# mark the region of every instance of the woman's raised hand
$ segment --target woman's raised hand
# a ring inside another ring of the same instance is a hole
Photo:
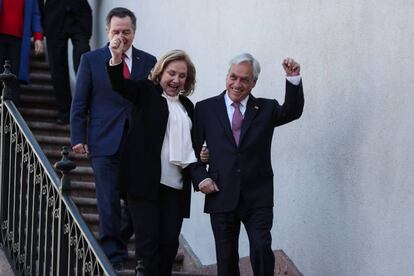
[[[124,43],[122,39],[119,35],[115,35],[112,39],[109,44],[109,46],[111,50],[112,57],[111,62],[112,65],[115,65],[121,63],[122,59],[122,54]]]

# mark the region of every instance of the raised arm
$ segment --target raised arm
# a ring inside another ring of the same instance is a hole
[[[285,99],[283,105],[279,105],[276,100],[274,118],[274,125],[279,126],[290,122],[299,118],[303,111],[304,103],[304,99],[302,83],[300,75],[300,64],[291,58],[287,58],[282,61],[282,66],[286,73],[286,86]]]
[[[110,81],[111,81],[112,89],[121,95],[135,104],[138,105],[142,104],[146,99],[149,94],[153,90],[154,84],[151,80],[136,80],[124,79],[123,72],[123,64],[122,57],[123,41],[118,36],[114,36],[114,38],[110,41],[109,46],[111,50],[111,58],[107,64],[107,69]]]

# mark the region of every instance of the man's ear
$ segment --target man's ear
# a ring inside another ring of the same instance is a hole
[[[256,84],[257,80],[256,78],[254,81],[253,79],[253,84],[252,88],[254,88]]]

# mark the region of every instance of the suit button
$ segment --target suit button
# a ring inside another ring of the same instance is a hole
[[[242,171],[239,169],[237,169],[237,173],[240,173]]]

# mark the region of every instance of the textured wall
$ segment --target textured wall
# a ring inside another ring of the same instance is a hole
[[[229,59],[241,52],[251,52],[262,64],[262,73],[253,92],[256,96],[271,97],[283,102],[284,86],[283,74],[280,62],[286,56],[293,56],[301,63],[305,92],[305,111],[301,119],[276,130],[272,155],[275,174],[275,221],[272,233],[274,249],[282,248],[304,275],[414,275],[414,266],[411,255],[414,251],[414,158],[414,107],[414,57],[414,2],[401,0],[331,1],[214,0],[130,1],[121,2],[137,14],[139,23],[135,45],[158,56],[171,49],[178,48],[185,49],[193,58],[198,74],[197,90],[192,98],[194,102],[219,93],[225,88],[225,78]],[[203,199],[199,193],[193,196],[192,217],[184,223],[183,234],[203,264],[215,263],[214,246],[208,216],[202,213]],[[113,1],[106,0],[98,3],[99,8],[98,21],[104,22],[104,16],[113,5]],[[245,234],[241,236],[240,256],[249,255]],[[103,25],[100,34],[95,35],[96,45],[102,45],[106,38]]]

